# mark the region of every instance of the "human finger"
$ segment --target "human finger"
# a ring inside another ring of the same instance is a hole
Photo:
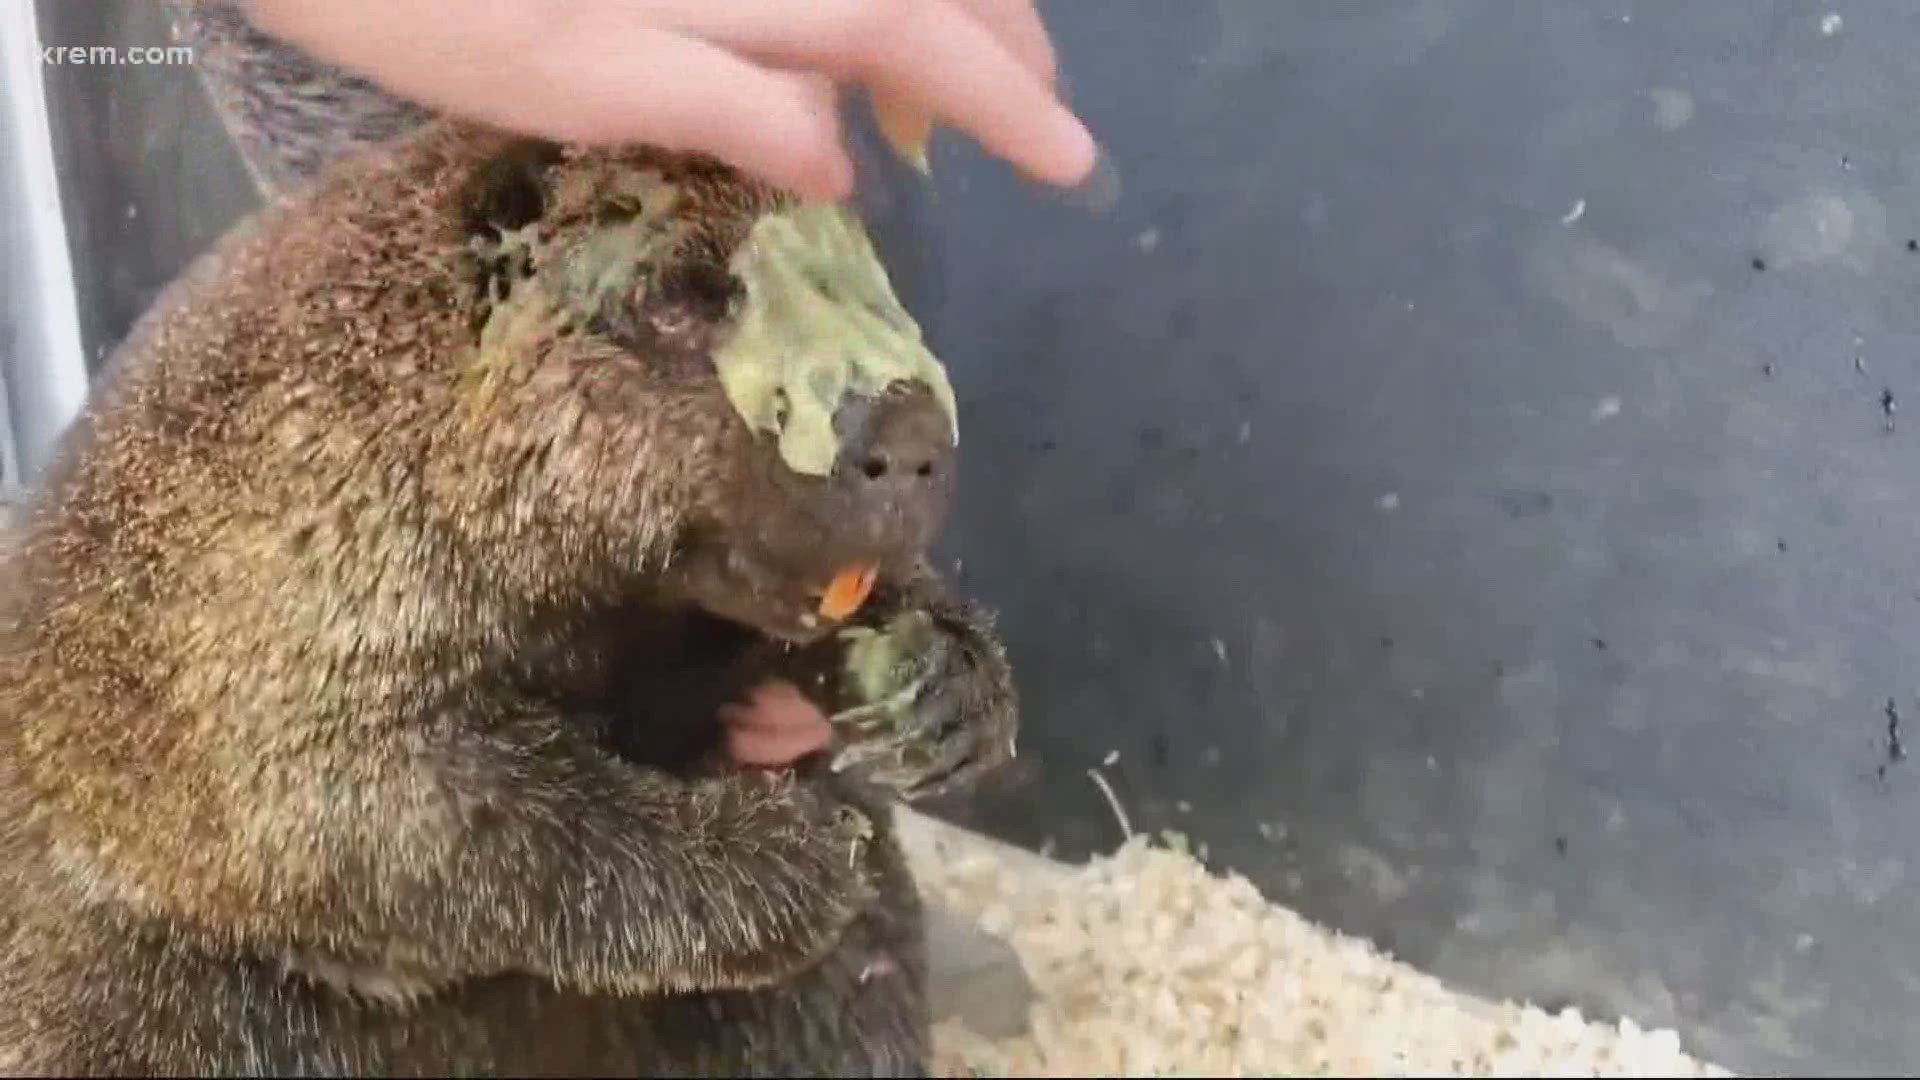
[[[1047,30],[1032,0],[946,0],[968,13],[999,40],[1030,72],[1051,90],[1058,90],[1057,54]]]
[[[724,4],[669,4],[658,1],[634,4],[663,25],[782,67],[819,69],[840,79],[865,83],[878,95],[918,104],[945,124],[964,131],[986,148],[1039,180],[1062,186],[1076,185],[1092,171],[1099,151],[1083,124],[1056,99],[1048,85],[971,12],[945,0],[755,0]]]
[[[720,709],[720,720],[724,726],[728,754],[737,764],[760,767],[784,767],[826,747],[831,741],[831,727],[821,712],[789,683],[776,681],[754,688],[744,704],[727,704]]]
[[[319,4],[253,0],[262,27],[424,106],[525,134],[579,142],[645,141],[671,149],[706,153],[809,198],[839,199],[852,189],[852,166],[845,153],[838,114],[807,80],[769,68],[703,39],[657,28],[640,5],[611,3],[551,7],[527,0],[474,4],[466,18],[450,22],[437,4],[391,3],[369,12],[366,0]]]

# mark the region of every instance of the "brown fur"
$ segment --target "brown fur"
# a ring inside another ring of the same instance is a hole
[[[235,232],[137,330],[94,399],[58,479],[7,571],[0,714],[0,1068],[31,1073],[375,1073],[913,1074],[925,1047],[918,901],[890,838],[885,802],[857,779],[809,771],[778,779],[714,767],[712,707],[750,682],[833,646],[828,638],[789,656],[806,590],[851,556],[883,558],[886,576],[868,618],[910,605],[932,609],[952,648],[927,700],[942,742],[927,789],[961,783],[1004,758],[1015,711],[1004,659],[979,612],[945,595],[919,556],[937,520],[910,512],[861,521],[837,481],[795,477],[726,404],[704,352],[730,303],[723,258],[775,196],[710,162],[626,150],[569,155],[446,124],[336,170],[301,199]],[[476,328],[503,273],[466,258],[470,237],[534,212],[562,230],[609,211],[601,181],[619,164],[659,166],[696,194],[690,232],[642,303],[603,312],[591,327],[525,344],[488,395],[473,391]],[[848,831],[849,807],[872,820],[872,836]]]

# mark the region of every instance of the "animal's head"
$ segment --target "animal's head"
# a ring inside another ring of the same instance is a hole
[[[857,607],[876,575],[902,574],[929,544],[946,516],[957,454],[953,394],[914,322],[900,306],[859,222],[844,208],[800,204],[713,162],[636,149],[562,150],[542,144],[512,143],[469,161],[457,201],[467,251],[460,279],[472,282],[471,317],[434,456],[438,503],[470,544],[520,545],[561,560],[556,581],[644,581],[675,598],[790,640],[813,639]]]

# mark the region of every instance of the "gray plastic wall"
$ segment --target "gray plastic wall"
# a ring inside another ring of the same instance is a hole
[[[1115,155],[1126,193],[1111,213],[1090,216],[1042,197],[954,138],[936,147],[934,193],[906,191],[885,242],[962,398],[962,503],[942,551],[972,592],[1001,610],[1027,713],[1018,769],[950,816],[1070,857],[1111,848],[1119,833],[1089,769],[1101,768],[1138,827],[1179,829],[1277,899],[1471,989],[1676,1027],[1705,1055],[1740,1070],[1832,1074],[1920,1068],[1920,908],[1914,881],[1920,790],[1901,724],[1919,714],[1920,510],[1908,400],[1920,401],[1920,21],[1899,4],[1285,0],[1072,0],[1048,6],[1075,102]],[[46,71],[85,349],[107,349],[174,271],[252,201],[187,69],[67,69]],[[149,4],[41,2],[47,38],[68,43],[165,39]]]

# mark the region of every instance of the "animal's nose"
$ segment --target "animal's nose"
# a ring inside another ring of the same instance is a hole
[[[842,403],[833,420],[841,444],[834,471],[834,485],[866,527],[870,541],[887,546],[917,547],[928,542],[943,520],[950,496],[955,462],[955,442],[949,418],[932,392],[917,384],[896,384],[878,398],[850,397]]]
[[[910,497],[932,485],[944,482],[951,467],[954,441],[948,419],[931,393],[920,389],[896,387],[879,399],[852,398],[837,411],[834,424],[842,440],[840,467],[853,474],[851,481],[870,490],[891,492]]]

